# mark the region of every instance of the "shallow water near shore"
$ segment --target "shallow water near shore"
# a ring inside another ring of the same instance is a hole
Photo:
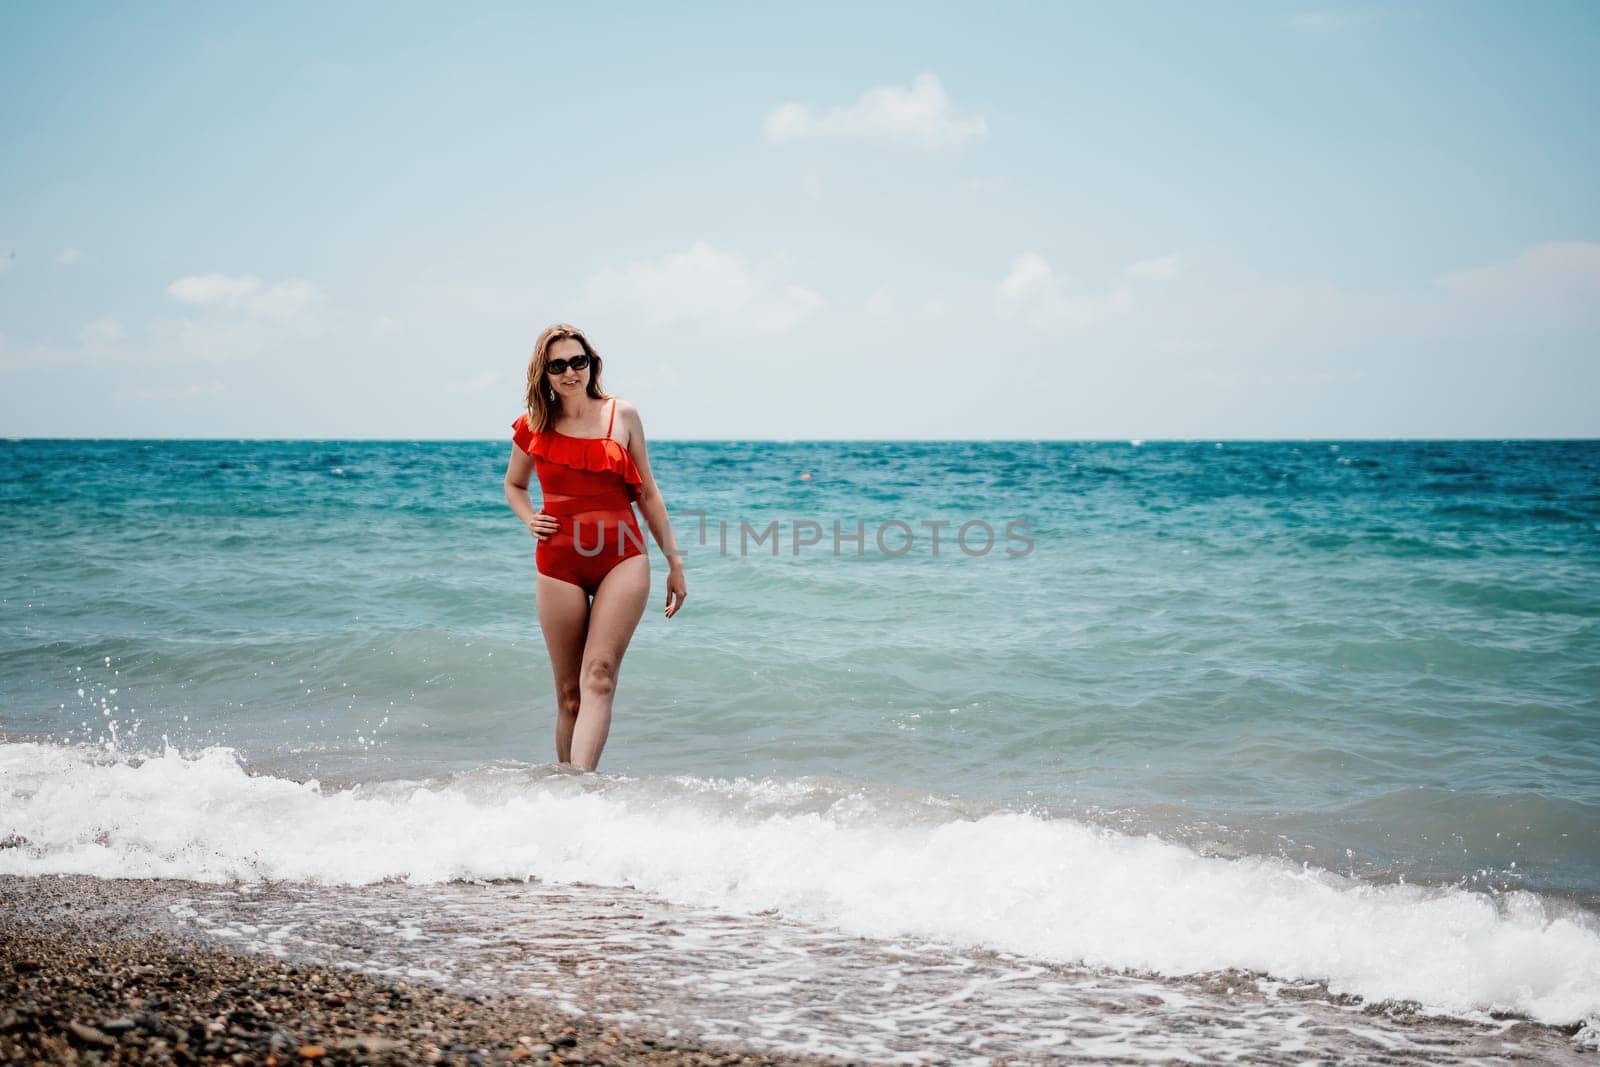
[[[658,443],[652,457],[688,551],[690,602],[678,620],[648,610],[623,667],[616,722],[601,774],[581,777],[548,765],[551,689],[532,606],[532,544],[499,497],[507,444],[374,442],[23,442],[0,444],[0,734],[0,873],[186,879],[240,887],[198,893],[189,921],[248,942],[252,925],[331,959],[357,924],[380,924],[359,958],[403,969],[432,958],[449,980],[518,982],[561,997],[548,975],[452,937],[530,944],[531,915],[628,908],[685,933],[660,939],[632,923],[581,929],[674,995],[615,1004],[617,1013],[667,1011],[684,1027],[859,1056],[907,1055],[918,1040],[945,1056],[1044,1055],[1027,1035],[1095,1033],[1096,996],[1155,1028],[1180,1026],[1140,989],[1229,1003],[1206,975],[1251,972],[1259,1023],[1208,1039],[1197,1022],[1166,1046],[1111,1026],[1098,1050],[1249,1049],[1276,1056],[1327,1019],[1289,1026],[1280,988],[1419,1005],[1495,1034],[1494,1012],[1566,1027],[1600,1014],[1600,447],[1587,442],[983,443]],[[806,997],[807,965],[854,991],[830,1005]],[[1434,1025],[1325,1005],[1332,1019],[1396,1029]],[[684,970],[696,951],[709,954],[727,991]],[[873,1011],[902,1041],[848,1007],[871,1000],[871,974],[886,988]],[[982,1042],[949,1037],[984,1012],[998,1021]],[[421,923],[432,906],[454,915],[455,933]],[[269,916],[243,886],[271,884]]]
[[[0,874],[0,899],[33,921],[71,907],[78,927],[98,923],[125,936],[176,934],[293,963],[351,968],[394,982],[458,992],[525,997],[622,1027],[703,1047],[802,1052],[861,1062],[907,1063],[1240,1061],[1271,1064],[1375,1060],[1393,1064],[1590,1063],[1595,1032],[1573,1039],[1559,1029],[1508,1020],[1464,1020],[1419,1014],[1411,1004],[1368,1005],[1331,995],[1321,983],[1287,983],[1231,970],[1182,980],[1041,962],[1037,958],[914,941],[850,937],[769,916],[742,917],[676,905],[628,889],[515,882],[371,886],[359,893],[301,883],[212,884],[161,880],[14,879]]]

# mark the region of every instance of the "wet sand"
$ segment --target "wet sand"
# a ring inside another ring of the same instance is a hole
[[[141,904],[156,903],[149,882],[81,877],[0,878],[0,1063],[288,1064],[359,1063],[728,1065],[835,1065],[844,1061],[750,1051],[677,1040],[574,1015],[523,997],[458,994],[433,986],[381,980],[354,971],[229,952],[210,944],[159,931],[141,917]]]

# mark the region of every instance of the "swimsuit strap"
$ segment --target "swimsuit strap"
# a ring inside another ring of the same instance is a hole
[[[616,401],[614,398],[611,408],[611,415],[608,421],[608,428],[606,434],[606,439],[610,439],[614,422],[616,405]]]

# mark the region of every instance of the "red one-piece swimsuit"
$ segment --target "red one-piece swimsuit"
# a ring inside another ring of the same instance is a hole
[[[605,438],[576,438],[548,429],[532,432],[525,412],[512,425],[515,444],[534,457],[545,513],[559,519],[558,531],[538,543],[535,563],[539,573],[579,586],[592,597],[606,574],[621,561],[645,553],[643,536],[632,504],[640,494],[641,477],[627,450],[611,437],[615,414],[614,399]]]

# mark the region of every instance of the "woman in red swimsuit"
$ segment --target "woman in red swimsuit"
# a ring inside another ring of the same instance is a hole
[[[669,564],[665,617],[674,616],[687,596],[683,568],[672,537],[666,508],[650,471],[641,419],[632,405],[607,395],[600,387],[601,359],[579,329],[558,323],[541,332],[528,368],[527,409],[513,424],[513,447],[505,479],[506,500],[536,538],[536,607],[552,665],[557,699],[556,746],[558,761],[593,771],[607,739],[619,665],[649,596],[649,558],[633,507],[635,501]],[[541,485],[542,509],[533,508],[528,487],[535,472]]]

